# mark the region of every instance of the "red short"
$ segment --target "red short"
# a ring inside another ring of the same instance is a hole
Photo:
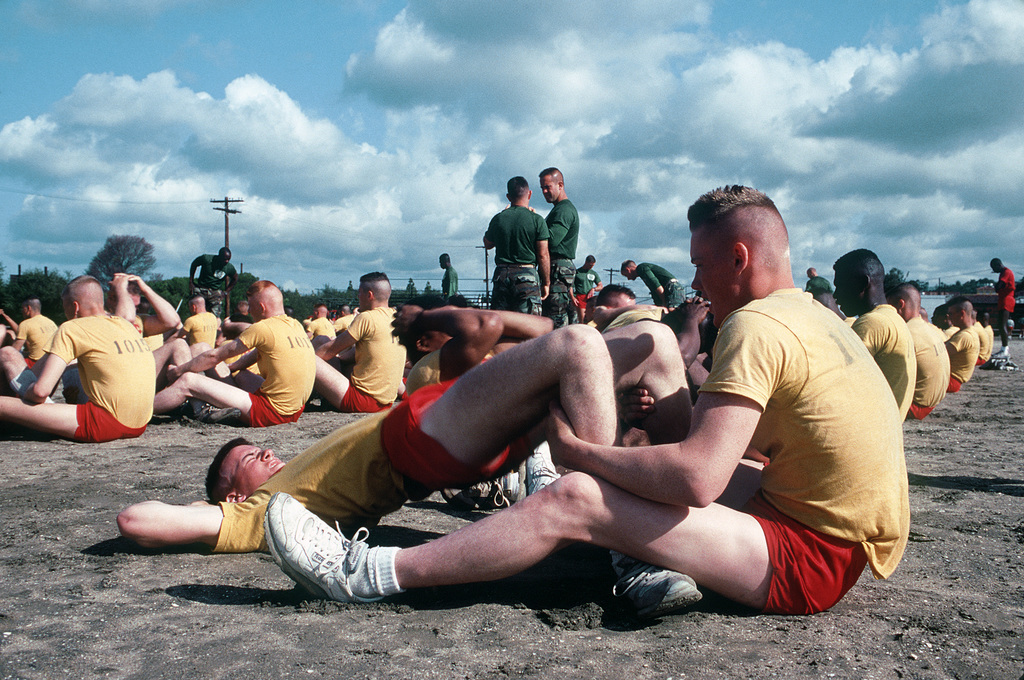
[[[976,366],[980,366],[984,364],[985,362],[979,357],[976,362]]]
[[[345,413],[374,413],[386,410],[391,407],[391,404],[385,405],[381,404],[351,383],[343,396],[339,410]]]
[[[997,311],[1002,310],[1012,313],[1015,308],[1015,297],[1012,295],[1008,295],[1008,296],[998,299],[997,304]]]
[[[959,392],[963,384],[959,380],[952,376],[951,375],[947,390],[947,393],[955,393]]]
[[[817,613],[828,609],[840,600],[859,578],[867,562],[866,554],[860,544],[828,536],[796,521],[772,507],[759,491],[742,509],[758,521],[766,537],[772,573],[765,613],[797,615]]]
[[[576,294],[575,297],[580,310],[582,311],[586,310],[587,302],[589,298],[589,294]]]
[[[30,357],[25,357],[24,360],[26,364],[29,369],[33,368],[33,367],[37,361],[37,360],[29,358]]]
[[[250,393],[250,398],[251,406],[249,414],[249,423],[251,427],[265,427],[289,423],[297,421],[304,410],[304,406],[295,413],[288,416],[283,416],[278,413],[266,397],[260,392]]]
[[[74,441],[93,443],[101,443],[119,439],[139,437],[146,429],[146,425],[139,428],[130,428],[123,425],[107,411],[95,404],[89,402],[77,405],[77,428],[73,437]]]
[[[923,420],[926,416],[930,414],[935,407],[923,407],[912,403],[909,412],[916,420]]]
[[[452,457],[444,447],[431,437],[420,430],[421,414],[441,397],[456,380],[452,380],[422,387],[393,408],[382,424],[381,443],[392,465],[397,471],[432,490],[463,487],[494,477],[507,461],[509,454],[508,447],[499,452],[484,465],[475,469]]]

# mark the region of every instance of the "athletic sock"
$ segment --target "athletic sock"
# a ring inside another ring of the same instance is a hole
[[[353,590],[357,595],[371,597],[389,596],[405,591],[398,583],[395,563],[399,547],[373,547],[368,550],[366,560],[367,570],[366,583],[352,583]],[[357,592],[365,589],[372,592]]]

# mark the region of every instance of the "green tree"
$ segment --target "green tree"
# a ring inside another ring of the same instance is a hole
[[[140,236],[128,235],[112,235],[107,238],[104,244],[94,257],[87,268],[86,273],[98,279],[105,285],[112,280],[114,273],[130,273],[145,278],[155,265],[156,260],[153,254],[154,248],[150,243]]]
[[[6,303],[5,311],[17,320],[20,310],[20,305],[23,300],[33,295],[40,298],[43,314],[59,324],[66,320],[61,302],[60,295],[67,283],[73,278],[70,272],[50,272],[39,269],[34,269],[24,272],[19,276],[14,277],[6,286]]]

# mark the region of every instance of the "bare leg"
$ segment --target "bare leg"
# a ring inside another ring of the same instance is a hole
[[[327,362],[316,356],[316,370],[314,386],[314,391],[329,402],[334,408],[341,410],[342,400],[350,385],[350,381],[346,377]]]
[[[27,364],[24,359],[21,353],[10,347],[0,348],[0,394],[12,396],[15,394],[10,385],[10,381],[17,377],[27,368]]]
[[[184,340],[179,338],[166,343],[159,348],[153,351],[156,368],[156,391],[163,389],[168,383],[166,372],[168,365],[180,365],[192,358],[187,344]]]
[[[471,466],[491,459],[500,449],[546,418],[550,401],[558,399],[574,424],[580,437],[591,442],[613,443],[617,427],[611,362],[604,340],[593,328],[572,324],[501,353],[463,375],[446,393],[423,413],[421,425],[422,431],[438,441],[453,457]],[[480,424],[480,427],[466,427],[467,423]]]
[[[403,589],[494,580],[517,574],[573,542],[587,542],[628,554],[645,561],[691,575],[695,581],[739,603],[761,609],[766,603],[771,572],[765,538],[758,522],[747,514],[715,504],[702,509],[664,505],[642,499],[594,477],[572,472],[538,493],[505,510],[427,544],[399,551],[395,563],[398,582]]]
[[[241,412],[243,420],[247,423],[251,404],[249,393],[201,374],[193,373],[185,373],[169,386],[155,395],[154,403],[154,413],[159,414],[168,412],[178,407],[188,398],[193,397],[219,408],[236,408]]]
[[[47,403],[43,404],[29,404],[16,397],[0,397],[0,421],[11,422],[35,430],[52,434],[66,438],[72,439],[78,427],[76,405]]]
[[[617,392],[638,387],[646,389],[655,402],[655,411],[644,419],[643,424],[652,444],[678,442],[685,438],[689,430],[692,407],[686,380],[686,373],[676,337],[667,325],[653,322],[641,322],[607,332],[604,336],[615,370]]]

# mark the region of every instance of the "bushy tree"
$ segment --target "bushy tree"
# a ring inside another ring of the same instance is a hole
[[[93,258],[88,267],[86,273],[98,279],[105,285],[112,280],[114,273],[127,273],[136,274],[144,278],[156,264],[156,260],[153,254],[154,248],[150,243],[140,236],[128,235],[112,235],[106,239],[105,243]]]
[[[51,272],[40,269],[31,269],[16,277],[5,286],[5,311],[17,320],[20,314],[20,306],[22,301],[31,296],[36,296],[40,298],[43,314],[58,324],[66,320],[61,302],[60,295],[67,283],[73,278],[70,272]]]

